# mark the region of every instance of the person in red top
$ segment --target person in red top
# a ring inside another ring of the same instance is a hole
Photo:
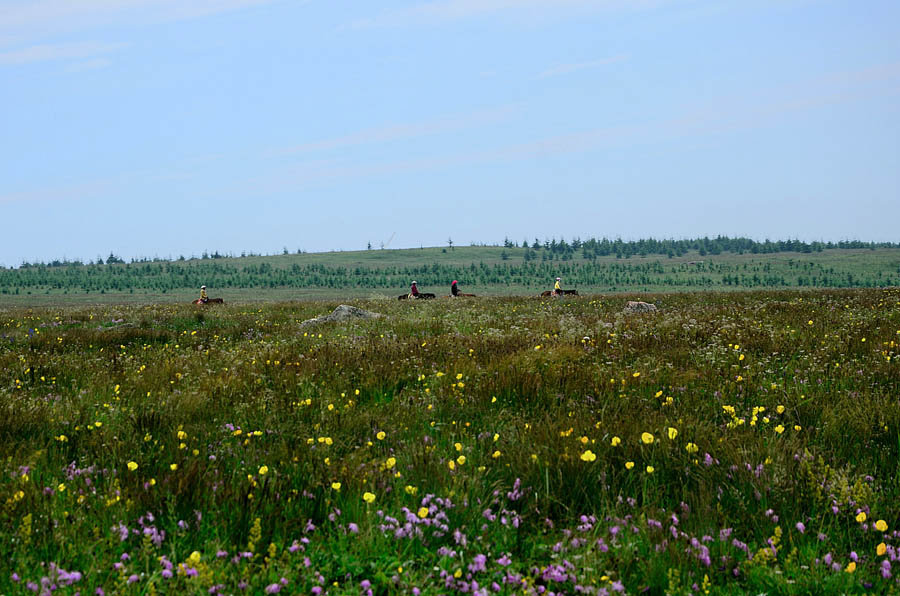
[[[409,296],[409,298],[413,299],[418,298],[419,294],[416,281],[412,281]]]
[[[451,295],[455,297],[458,296],[459,292],[458,285],[457,287],[458,282],[457,280],[453,280],[451,284]]]

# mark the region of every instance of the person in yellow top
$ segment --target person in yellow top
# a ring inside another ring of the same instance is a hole
[[[206,304],[209,300],[205,285],[201,285],[200,296],[200,303]]]
[[[562,293],[561,282],[561,278],[557,277],[555,282],[554,289],[553,291],[554,295],[561,295]]]

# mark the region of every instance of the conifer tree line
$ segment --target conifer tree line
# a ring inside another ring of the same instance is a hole
[[[857,240],[834,242],[815,241],[808,243],[800,240],[758,241],[743,237],[733,238],[718,235],[715,239],[706,237],[696,239],[670,240],[645,239],[634,241],[612,240],[607,238],[582,240],[577,237],[570,241],[552,239],[541,241],[536,238],[530,243],[526,238],[520,245],[508,239],[504,240],[504,248],[523,247],[537,252],[542,250],[555,254],[568,254],[573,256],[580,252],[584,258],[613,256],[626,258],[636,255],[643,256],[658,255],[672,257],[683,256],[694,250],[701,256],[726,254],[771,254],[785,252],[813,253],[829,249],[868,249],[900,247],[900,243],[884,242],[865,242]]]
[[[100,293],[113,292],[163,292],[196,288],[202,283],[220,291],[232,288],[261,289],[287,288],[358,289],[405,289],[413,278],[423,287],[443,287],[456,278],[467,286],[542,289],[556,276],[563,276],[566,286],[612,290],[648,287],[662,288],[797,287],[878,287],[900,285],[900,267],[870,265],[862,268],[828,260],[804,260],[803,254],[859,249],[900,248],[900,244],[853,241],[837,242],[759,241],[719,236],[713,239],[628,241],[603,239],[550,240],[516,243],[504,239],[499,263],[472,262],[465,265],[441,263],[439,256],[430,264],[402,266],[386,261],[384,265],[347,266],[297,262],[297,257],[273,257],[271,261],[226,259],[217,252],[198,259],[168,261],[144,259],[127,262],[111,253],[108,257],[89,264],[70,261],[24,264],[18,268],[0,269],[0,295],[39,291]],[[724,254],[761,255],[759,259],[715,259]],[[788,252],[797,254],[775,261],[761,256]],[[687,255],[703,257],[692,261],[673,259]]]

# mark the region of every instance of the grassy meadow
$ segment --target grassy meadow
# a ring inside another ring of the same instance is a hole
[[[595,594],[890,593],[900,588],[900,289],[653,293],[640,297],[659,306],[657,313],[624,314],[625,295],[553,299],[509,297],[404,302],[372,298],[349,301],[386,318],[301,328],[299,322],[332,311],[337,301],[280,301],[198,308],[183,304],[0,305],[0,560],[8,562],[0,578],[0,593],[163,594]]]

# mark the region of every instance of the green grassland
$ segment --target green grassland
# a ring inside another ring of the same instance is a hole
[[[0,560],[0,594],[55,588],[55,593],[178,594],[286,593],[325,594],[889,593],[898,591],[900,522],[900,289],[811,290],[800,291],[672,292],[643,296],[660,307],[657,313],[625,314],[623,294],[546,300],[518,297],[402,302],[388,298],[348,301],[387,317],[301,328],[300,322],[332,310],[338,301],[251,302],[199,309],[185,304],[126,304],[0,307]],[[847,270],[885,272],[897,253],[845,254]],[[711,260],[742,267],[742,255]],[[818,264],[843,272],[835,258]],[[827,259],[828,251],[804,257]]]
[[[231,301],[268,301],[393,297],[406,292],[412,279],[418,280],[421,290],[446,296],[451,280],[458,279],[463,291],[490,296],[530,295],[551,288],[555,277],[562,276],[564,286],[585,293],[654,292],[780,288],[852,288],[900,286],[900,248],[834,248],[808,252],[736,253],[703,254],[695,250],[668,255],[642,254],[600,256],[588,251],[560,251],[476,246],[468,247],[362,251],[92,265],[33,266],[0,270],[0,305],[53,305],[106,302],[133,303],[168,303],[188,301],[196,297],[200,284],[209,286],[211,295]]]

